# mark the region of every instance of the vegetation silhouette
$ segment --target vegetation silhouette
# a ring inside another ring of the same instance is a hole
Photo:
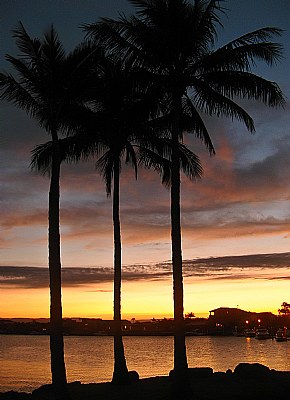
[[[76,114],[79,99],[84,95],[84,89],[89,86],[85,81],[87,77],[84,72],[91,49],[86,45],[81,45],[67,55],[64,50],[56,32],[52,26],[45,32],[42,40],[31,38],[20,21],[18,27],[12,32],[21,55],[17,58],[7,54],[6,58],[17,73],[17,78],[8,73],[0,73],[0,79],[1,99],[7,100],[23,110],[31,117],[36,120],[39,124],[51,137],[51,161],[49,170],[41,165],[36,158],[32,159],[32,167],[43,172],[49,171],[50,179],[48,215],[49,225],[48,232],[50,291],[50,343],[52,383],[56,399],[70,399],[67,386],[62,325],[61,273],[59,203],[60,193],[60,175],[61,157],[59,143],[59,134],[69,134],[78,130],[72,116]]]
[[[279,315],[284,316],[289,316],[290,314],[290,304],[286,302],[284,302],[281,304],[281,308],[279,309],[278,310]]]
[[[149,79],[157,84],[162,92],[167,94],[163,99],[167,106],[166,112],[171,121],[172,162],[171,209],[171,224],[174,306],[175,333],[174,344],[174,375],[180,389],[188,386],[183,304],[182,248],[181,243],[180,202],[180,177],[178,145],[185,132],[193,133],[204,142],[210,154],[214,154],[214,148],[201,113],[240,120],[250,132],[254,132],[254,123],[251,117],[238,103],[238,99],[252,99],[273,107],[282,106],[284,101],[280,88],[274,83],[266,80],[254,74],[251,69],[255,64],[255,60],[264,61],[270,66],[281,58],[281,45],[268,41],[274,36],[282,34],[280,29],[268,27],[248,33],[216,50],[217,26],[222,26],[220,16],[223,10],[218,0],[196,0],[192,2],[185,0],[130,0],[137,10],[135,15],[128,17],[122,14],[116,19],[104,18],[94,24],[88,24],[83,27],[89,35],[97,37],[114,52],[124,57],[134,57],[137,65],[148,74]]]

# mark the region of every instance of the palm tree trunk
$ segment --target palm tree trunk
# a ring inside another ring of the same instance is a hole
[[[175,331],[174,334],[174,372],[177,379],[179,381],[186,379],[188,367],[187,361],[185,339],[185,328],[183,312],[183,285],[182,262],[182,255],[180,206],[180,165],[178,145],[179,143],[179,118],[181,105],[180,98],[176,98],[174,107],[172,131],[172,174],[171,197],[171,228],[172,250],[173,284],[174,314]]]
[[[59,206],[60,190],[59,186],[60,174],[60,164],[61,164],[59,147],[57,139],[53,142],[53,152],[49,198],[49,231],[48,235],[49,249],[49,263],[50,285],[50,342],[51,362],[52,384],[55,397],[56,400],[66,399],[70,399],[67,388],[67,383],[64,356],[64,349],[62,325],[62,309],[61,286],[61,268],[60,245],[59,214]]]
[[[114,237],[114,319],[113,323],[114,335],[114,369],[112,383],[117,384],[129,384],[129,376],[125,358],[121,327],[121,232],[120,225],[119,206],[120,198],[119,191],[120,181],[119,158],[117,158],[114,163],[114,176],[113,205],[113,215]]]

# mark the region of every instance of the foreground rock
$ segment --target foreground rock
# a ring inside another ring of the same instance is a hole
[[[191,385],[191,395],[187,399],[198,400],[276,400],[289,398],[290,388],[290,372],[285,372],[272,370],[260,364],[253,364],[241,363],[235,369],[233,373],[230,369],[226,372],[213,372],[211,368],[190,368],[189,373]],[[82,384],[78,382],[69,383],[69,389],[73,400],[175,400],[182,400],[181,396],[172,396],[171,384],[173,371],[171,377],[167,376],[150,378],[137,380],[130,385],[124,386],[113,385],[110,383],[88,384]],[[0,393],[0,400],[53,400],[51,389],[51,385],[45,385],[35,390],[32,394],[14,392]]]

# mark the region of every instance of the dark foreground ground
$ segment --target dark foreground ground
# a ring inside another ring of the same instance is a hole
[[[210,368],[194,368],[190,370],[191,394],[185,399],[200,400],[275,400],[290,399],[290,372],[285,372],[270,370],[265,366],[258,364],[239,364],[234,371],[220,372],[213,373]],[[82,384],[78,382],[69,383],[69,389],[73,400],[174,400],[182,400],[184,397],[180,394],[174,395],[172,389],[172,379],[168,376],[156,377],[138,380],[127,386],[117,386],[110,383],[88,384]],[[35,390],[32,394],[12,392],[0,393],[0,400],[52,400],[53,398],[50,385],[46,385]]]

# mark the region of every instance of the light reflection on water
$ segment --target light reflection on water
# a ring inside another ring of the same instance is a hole
[[[290,370],[290,341],[279,343],[273,340],[259,341],[253,338],[233,337],[206,337],[187,337],[187,349],[188,363],[190,367],[211,367],[216,371],[225,371],[229,368],[233,370],[239,362],[258,362],[278,370]],[[49,338],[45,336],[32,336],[0,335],[0,391],[16,390],[28,392],[41,385],[50,382],[50,371]],[[84,383],[109,381],[112,375],[113,367],[113,337],[71,337],[65,337],[65,348],[67,373],[69,381],[79,380]],[[167,375],[173,365],[173,337],[124,337],[124,345],[129,370],[137,370],[141,378],[158,375]]]

